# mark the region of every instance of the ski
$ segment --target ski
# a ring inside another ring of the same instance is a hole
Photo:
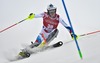
[[[60,41],[56,43],[51,45],[42,47],[43,48],[35,47],[28,50],[31,52],[22,52],[22,51],[18,53],[18,55],[14,57],[11,59],[11,58],[7,60],[11,61],[9,62],[21,60],[29,57],[33,54],[40,52],[42,52],[46,50],[53,49],[59,47],[63,45],[63,43],[64,42]]]

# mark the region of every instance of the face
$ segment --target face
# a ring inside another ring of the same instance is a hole
[[[49,10],[49,13],[50,17],[54,18],[56,14],[56,10],[54,8],[53,10]]]

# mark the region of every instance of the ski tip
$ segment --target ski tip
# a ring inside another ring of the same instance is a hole
[[[58,42],[60,43],[58,44],[63,45],[63,42],[61,41]]]
[[[64,42],[61,41],[57,42],[57,43],[52,46],[54,47],[58,47],[63,45],[63,43]]]

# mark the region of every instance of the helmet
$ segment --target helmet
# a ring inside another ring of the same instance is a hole
[[[48,5],[47,10],[48,15],[55,14],[56,14],[56,9],[57,9],[53,4],[49,4],[51,5]]]
[[[47,11],[55,9],[56,11],[56,7],[52,4],[49,4],[47,8]]]

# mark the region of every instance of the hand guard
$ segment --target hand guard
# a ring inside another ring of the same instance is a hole
[[[30,13],[27,19],[28,19],[32,20],[35,16],[35,14],[31,13]]]
[[[71,33],[71,36],[73,40],[75,35],[76,40],[77,38],[78,40],[78,36],[75,34]]]
[[[72,33],[72,28],[68,26],[69,27],[65,27],[69,30],[69,32],[73,40],[74,39],[74,35],[77,40],[78,38],[78,36],[77,35]]]

